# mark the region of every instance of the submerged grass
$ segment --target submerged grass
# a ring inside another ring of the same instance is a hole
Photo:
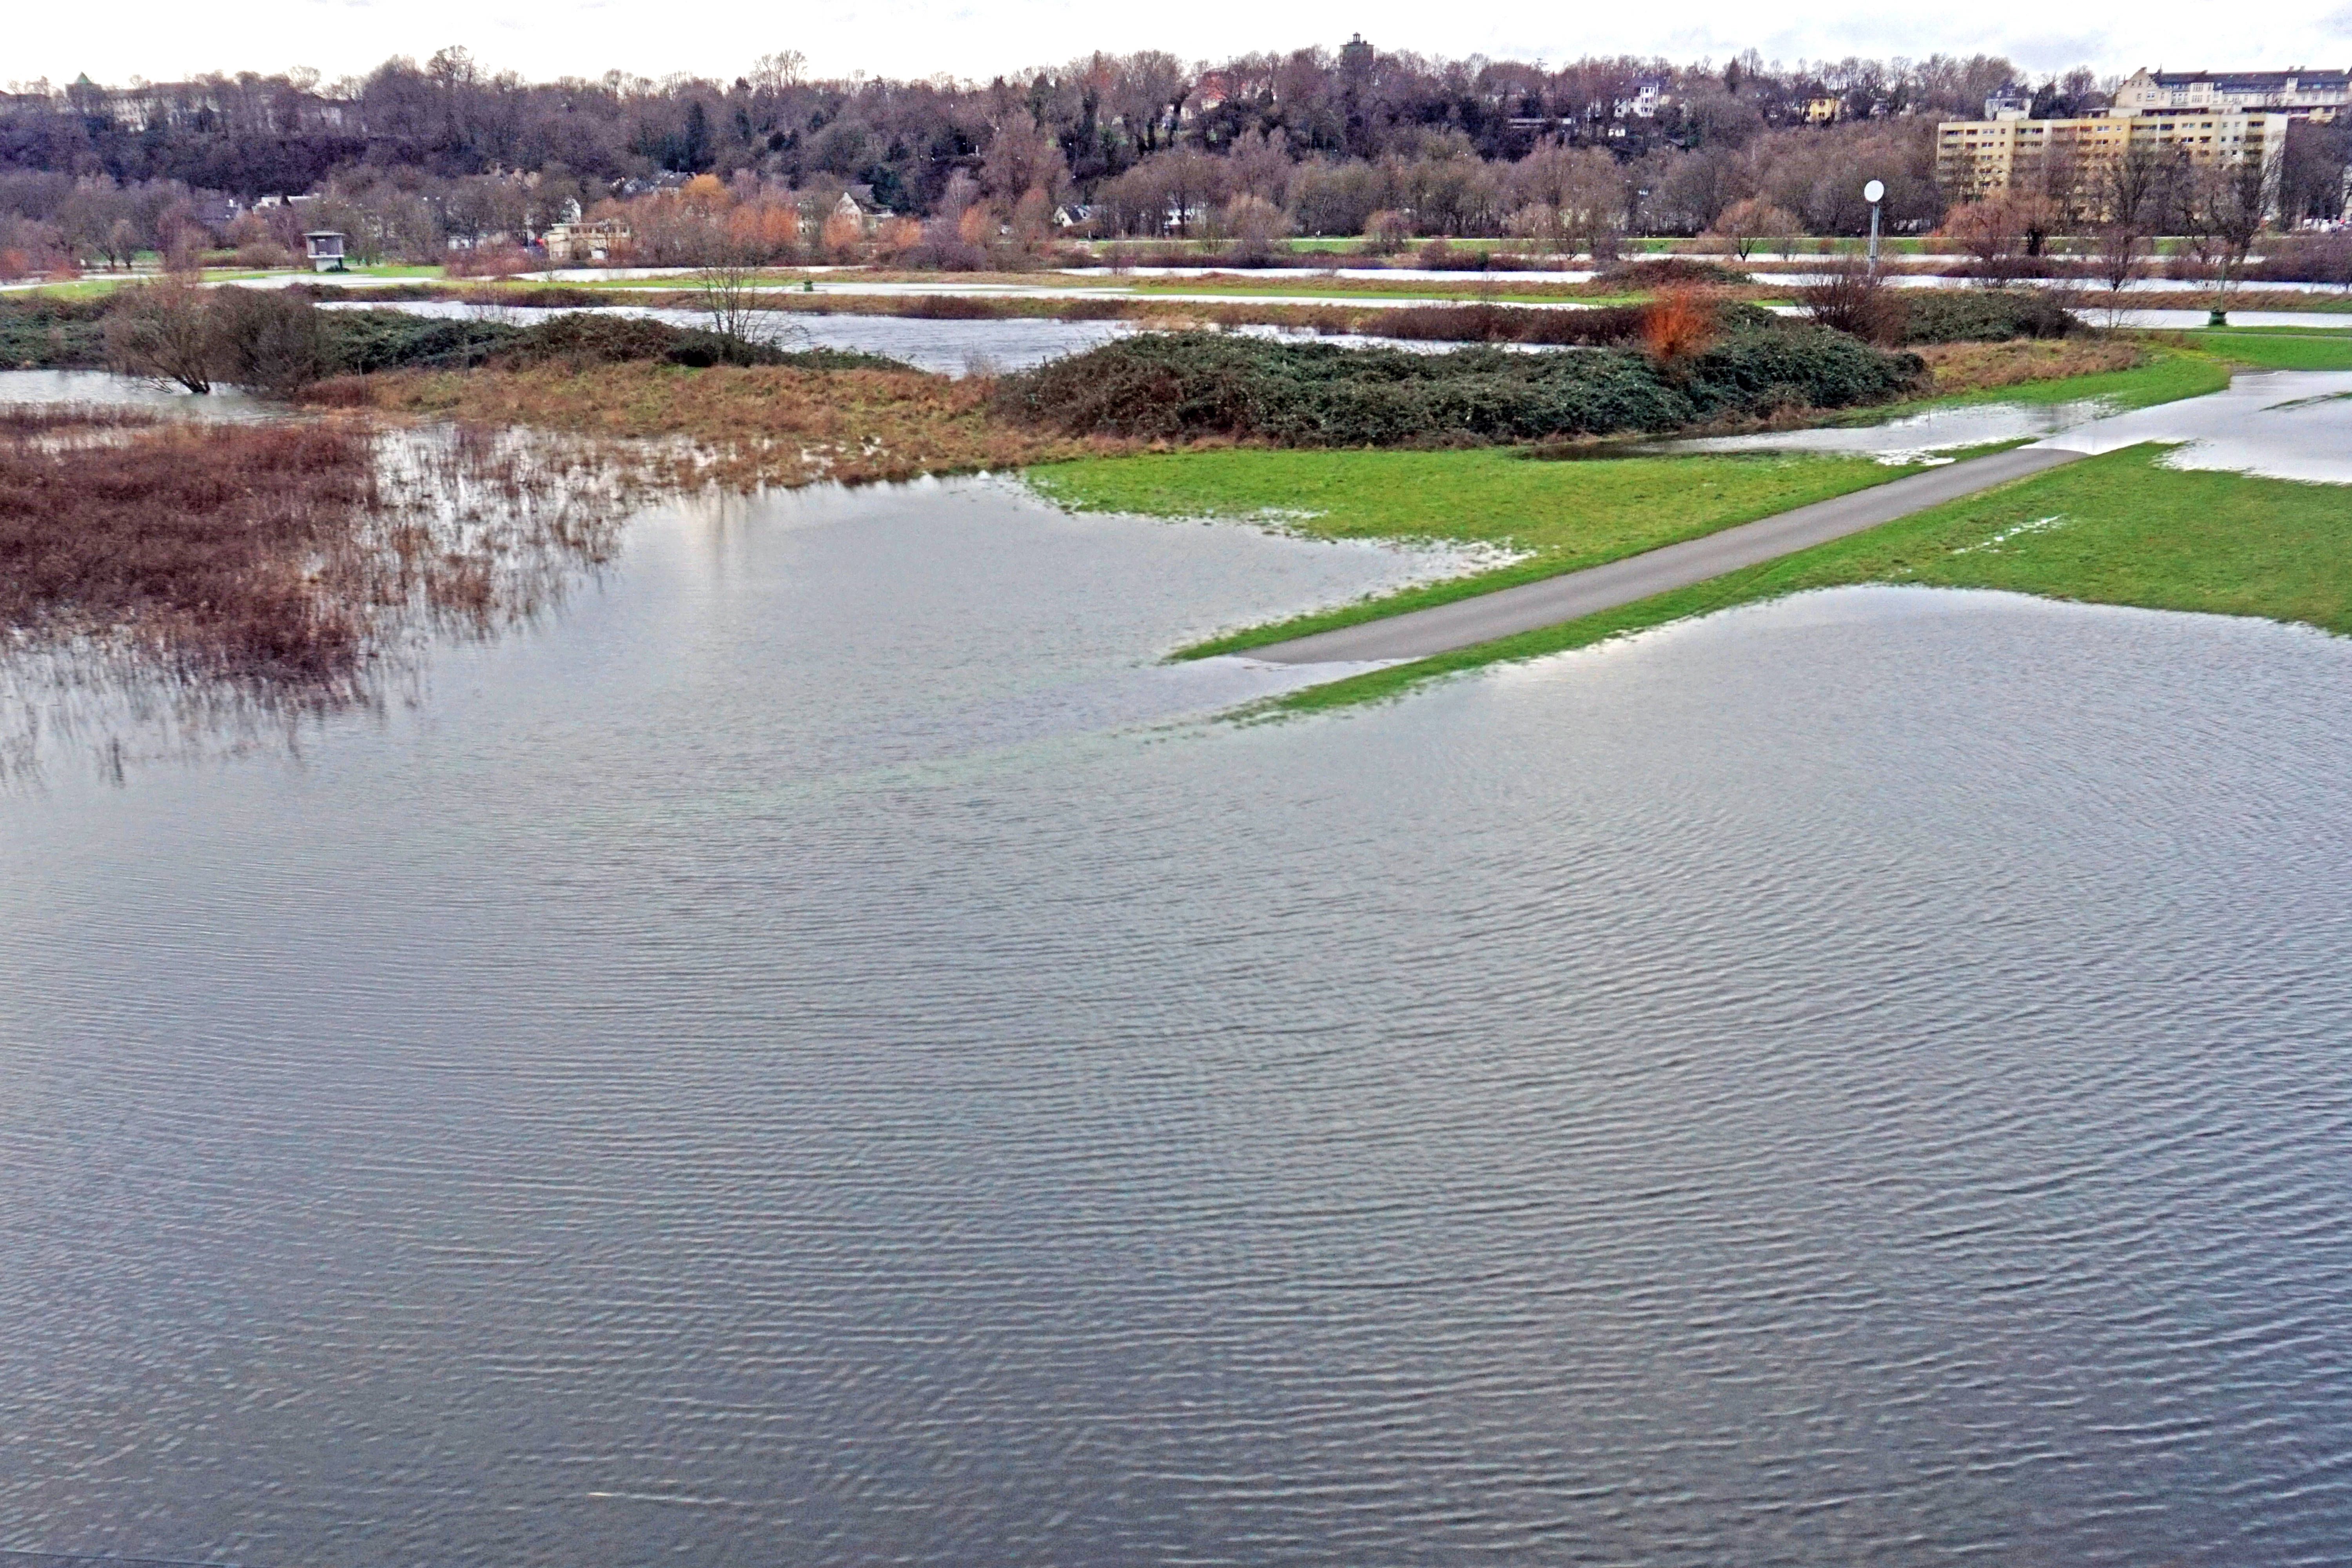
[[[111,411],[31,409],[0,416],[0,639],[12,656],[66,656],[79,673],[231,687],[309,707],[364,699],[370,671],[421,626],[486,633],[560,595],[570,571],[607,555],[627,493],[595,457],[488,432],[459,429],[388,436],[354,416],[252,424],[173,421],[152,425]]]
[[[1268,706],[1297,713],[1390,699],[1432,679],[1590,646],[1617,636],[1805,590],[1860,584],[1893,584],[2003,590],[2073,601],[2251,616],[2305,623],[2338,634],[2352,634],[2352,497],[2347,488],[2165,467],[2163,447],[2142,446],[2080,462],[1799,553],[1591,616],[1296,692]]]
[[[121,632],[176,664],[236,678],[328,681],[346,672],[359,657],[362,618],[322,590],[319,563],[373,493],[368,437],[350,424],[155,428],[126,438],[64,444],[29,439],[36,423],[17,417],[0,444],[0,626],[47,640]]]
[[[1087,460],[1031,469],[1025,477],[1036,490],[1070,510],[1272,521],[1311,538],[1406,539],[1495,547],[1526,555],[1508,566],[1224,635],[1184,649],[1180,658],[1227,653],[1454,600],[1604,563],[1885,481],[1913,469],[1856,458],[1761,454],[1637,457],[1583,462],[1542,462],[1517,450],[1346,451],[1238,448]]]

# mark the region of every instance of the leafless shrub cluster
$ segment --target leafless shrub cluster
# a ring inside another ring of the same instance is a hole
[[[215,383],[234,384],[283,395],[299,389],[323,374],[327,360],[318,311],[308,299],[287,291],[230,288],[207,290],[177,279],[125,291],[109,313],[105,330],[107,357],[115,370],[146,379],[181,385],[193,394],[209,393]]]

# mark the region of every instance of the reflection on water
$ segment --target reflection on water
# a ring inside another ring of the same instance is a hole
[[[2069,450],[2101,453],[2147,441],[2182,443],[2167,462],[2179,468],[2231,470],[2275,478],[2340,484],[2352,483],[2352,373],[2240,374],[2224,393],[2148,408],[2084,425],[2042,444]]]
[[[96,371],[31,371],[0,370],[0,404],[79,404],[139,406],[166,416],[240,419],[265,418],[282,412],[282,406],[226,386],[207,395],[191,395],[175,385]]]
[[[2352,643],[2267,625],[1894,589],[1811,595],[1461,683],[1344,719],[1245,727],[1134,726],[1157,654],[1219,626],[1370,586],[1382,558],[1217,528],[1053,514],[995,485],[936,485],[650,517],[599,590],[524,637],[441,650],[415,707],[320,731],[302,763],[160,769],[0,800],[0,1380],[10,1392],[0,1547],[293,1564],[1378,1563],[2245,1563],[2325,1560],[2352,1531],[2337,1458],[2352,1448],[2352,1233],[2347,1227]]]
[[[925,371],[960,377],[970,373],[1019,370],[1097,346],[1136,331],[1135,323],[1121,321],[1068,321],[1049,319],[945,320],[879,315],[830,315],[780,311],[755,311],[751,335],[790,350],[825,348],[882,354]],[[429,300],[360,307],[333,302],[328,308],[388,309],[436,317],[486,317],[522,323],[558,312]],[[642,317],[684,327],[709,326],[709,314],[694,310],[617,305],[594,311]]]
[[[1995,403],[1940,408],[1872,425],[1817,428],[1658,442],[1643,449],[1664,453],[1696,452],[1781,451],[1868,454],[1886,463],[1911,463],[1961,448],[2053,434],[2113,413],[2113,404],[2092,399],[2056,404]]]

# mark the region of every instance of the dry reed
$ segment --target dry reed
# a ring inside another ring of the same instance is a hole
[[[2022,339],[1993,343],[1963,342],[1919,345],[1915,351],[1927,363],[1935,394],[1947,395],[2132,369],[2147,359],[2144,346],[2122,338],[2081,336],[2064,339]]]
[[[631,454],[646,478],[672,482],[715,482],[737,488],[906,479],[929,475],[990,470],[1126,449],[1121,443],[1066,437],[1013,425],[991,409],[991,383],[979,377],[958,381],[912,372],[814,372],[781,367],[686,369],[651,364],[616,364],[581,374],[559,368],[383,374],[323,387],[329,399],[497,427],[533,426],[651,443]]]
[[[56,415],[40,410],[0,416],[0,622],[20,651],[79,647],[185,679],[213,680],[331,702],[362,695],[371,667],[417,625],[483,631],[542,605],[573,570],[609,553],[627,484],[603,482],[593,458],[493,433],[412,432],[385,435],[352,417],[267,424],[171,423],[141,428],[133,417],[81,419],[82,440]]]

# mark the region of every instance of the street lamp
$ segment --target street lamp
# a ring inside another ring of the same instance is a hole
[[[1878,267],[1880,227],[1880,205],[1886,191],[1882,181],[1874,178],[1865,184],[1863,193],[1871,208],[1871,217],[1868,255],[1869,270],[1874,276]]]

